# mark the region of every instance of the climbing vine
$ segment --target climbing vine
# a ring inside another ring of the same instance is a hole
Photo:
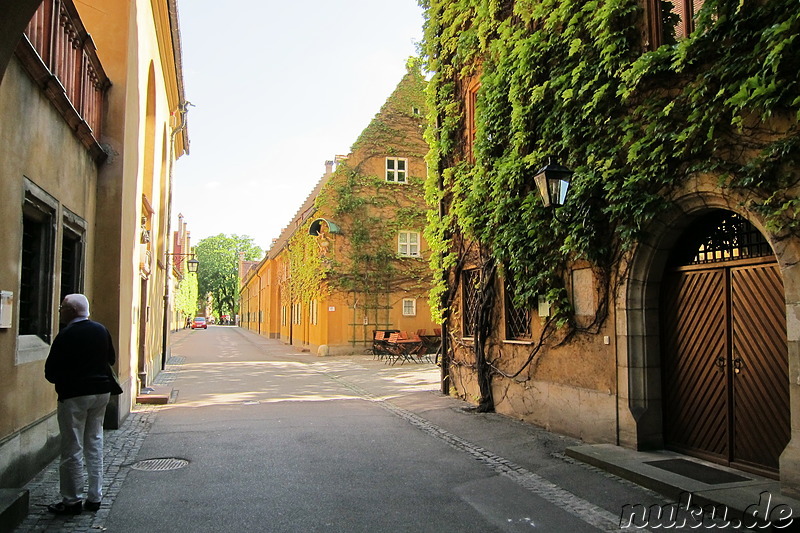
[[[325,257],[320,254],[318,242],[309,233],[306,226],[304,231],[299,231],[290,239],[289,250],[289,266],[292,276],[285,280],[293,300],[297,301],[306,302],[317,299],[321,300],[328,294],[329,288],[325,282],[328,272],[328,268]]]
[[[426,237],[436,253],[430,264],[441,274],[430,296],[445,317],[453,300],[456,267],[474,259],[458,255],[470,250],[456,241],[472,241],[489,253],[505,276],[513,280],[515,303],[533,308],[541,295],[551,302],[555,324],[577,332],[565,286],[566,265],[579,260],[591,263],[603,288],[613,292],[620,261],[659,211],[668,205],[669,193],[692,175],[717,175],[720,187],[742,191],[749,200],[747,208],[762,213],[770,229],[778,234],[799,233],[797,187],[800,158],[800,76],[800,13],[794,0],[741,2],[706,0],[696,19],[696,30],[687,38],[648,51],[645,10],[636,0],[419,0],[426,13],[424,52],[432,77],[428,91],[430,167],[436,170],[425,185],[428,201],[440,208],[430,218]],[[531,178],[551,157],[575,171],[568,205],[553,212],[542,204]],[[473,163],[465,150],[465,105],[468,83],[478,79]],[[603,322],[609,306],[601,304],[593,326]]]
[[[423,138],[426,81],[422,75],[418,59],[411,59],[407,66],[408,72],[395,91],[353,145],[351,154],[337,165],[336,169],[321,188],[314,202],[314,214],[291,241],[290,252],[294,294],[305,299],[314,297],[323,283],[327,290],[361,295],[390,294],[401,290],[424,295],[430,284],[430,273],[427,263],[415,257],[398,257],[397,234],[401,231],[421,231],[426,225],[426,205],[424,201],[424,177],[407,171],[404,183],[388,182],[384,173],[386,157],[398,157],[421,161],[429,149]],[[331,218],[341,229],[342,234],[328,234],[323,237],[332,247],[321,254],[319,237],[308,235],[308,227],[315,217]]]

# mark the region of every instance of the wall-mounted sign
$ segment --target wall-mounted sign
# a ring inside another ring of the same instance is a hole
[[[13,306],[12,307],[13,297],[13,292],[7,291],[0,291],[0,328],[11,328],[12,324]]]

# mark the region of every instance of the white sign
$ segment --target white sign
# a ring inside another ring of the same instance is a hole
[[[329,312],[334,312],[336,310],[335,306],[330,306],[328,309]]]
[[[7,291],[0,291],[0,328],[10,328],[12,324],[13,306],[12,308],[13,298],[13,292]]]

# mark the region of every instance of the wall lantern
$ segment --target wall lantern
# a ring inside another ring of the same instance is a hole
[[[187,263],[187,268],[189,273],[197,273],[199,265],[200,262],[195,258],[193,257],[193,258],[188,260]]]
[[[552,205],[557,207],[564,205],[568,192],[573,172],[567,168],[558,164],[548,161],[548,164],[541,168],[534,177],[534,179],[544,203],[545,207]]]
[[[186,262],[187,269],[189,273],[197,273],[200,262],[196,258],[195,254],[191,253],[190,254],[174,253],[165,253],[167,265],[169,262],[169,257],[192,257],[188,260]],[[175,261],[173,258],[173,265],[177,263]]]

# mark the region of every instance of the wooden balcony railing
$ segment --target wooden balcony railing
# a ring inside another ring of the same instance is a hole
[[[44,0],[26,28],[16,52],[24,67],[41,88],[98,163],[107,156],[99,143],[103,118],[103,105],[106,91],[111,84],[97,56],[94,43],[84,27],[72,0]]]

